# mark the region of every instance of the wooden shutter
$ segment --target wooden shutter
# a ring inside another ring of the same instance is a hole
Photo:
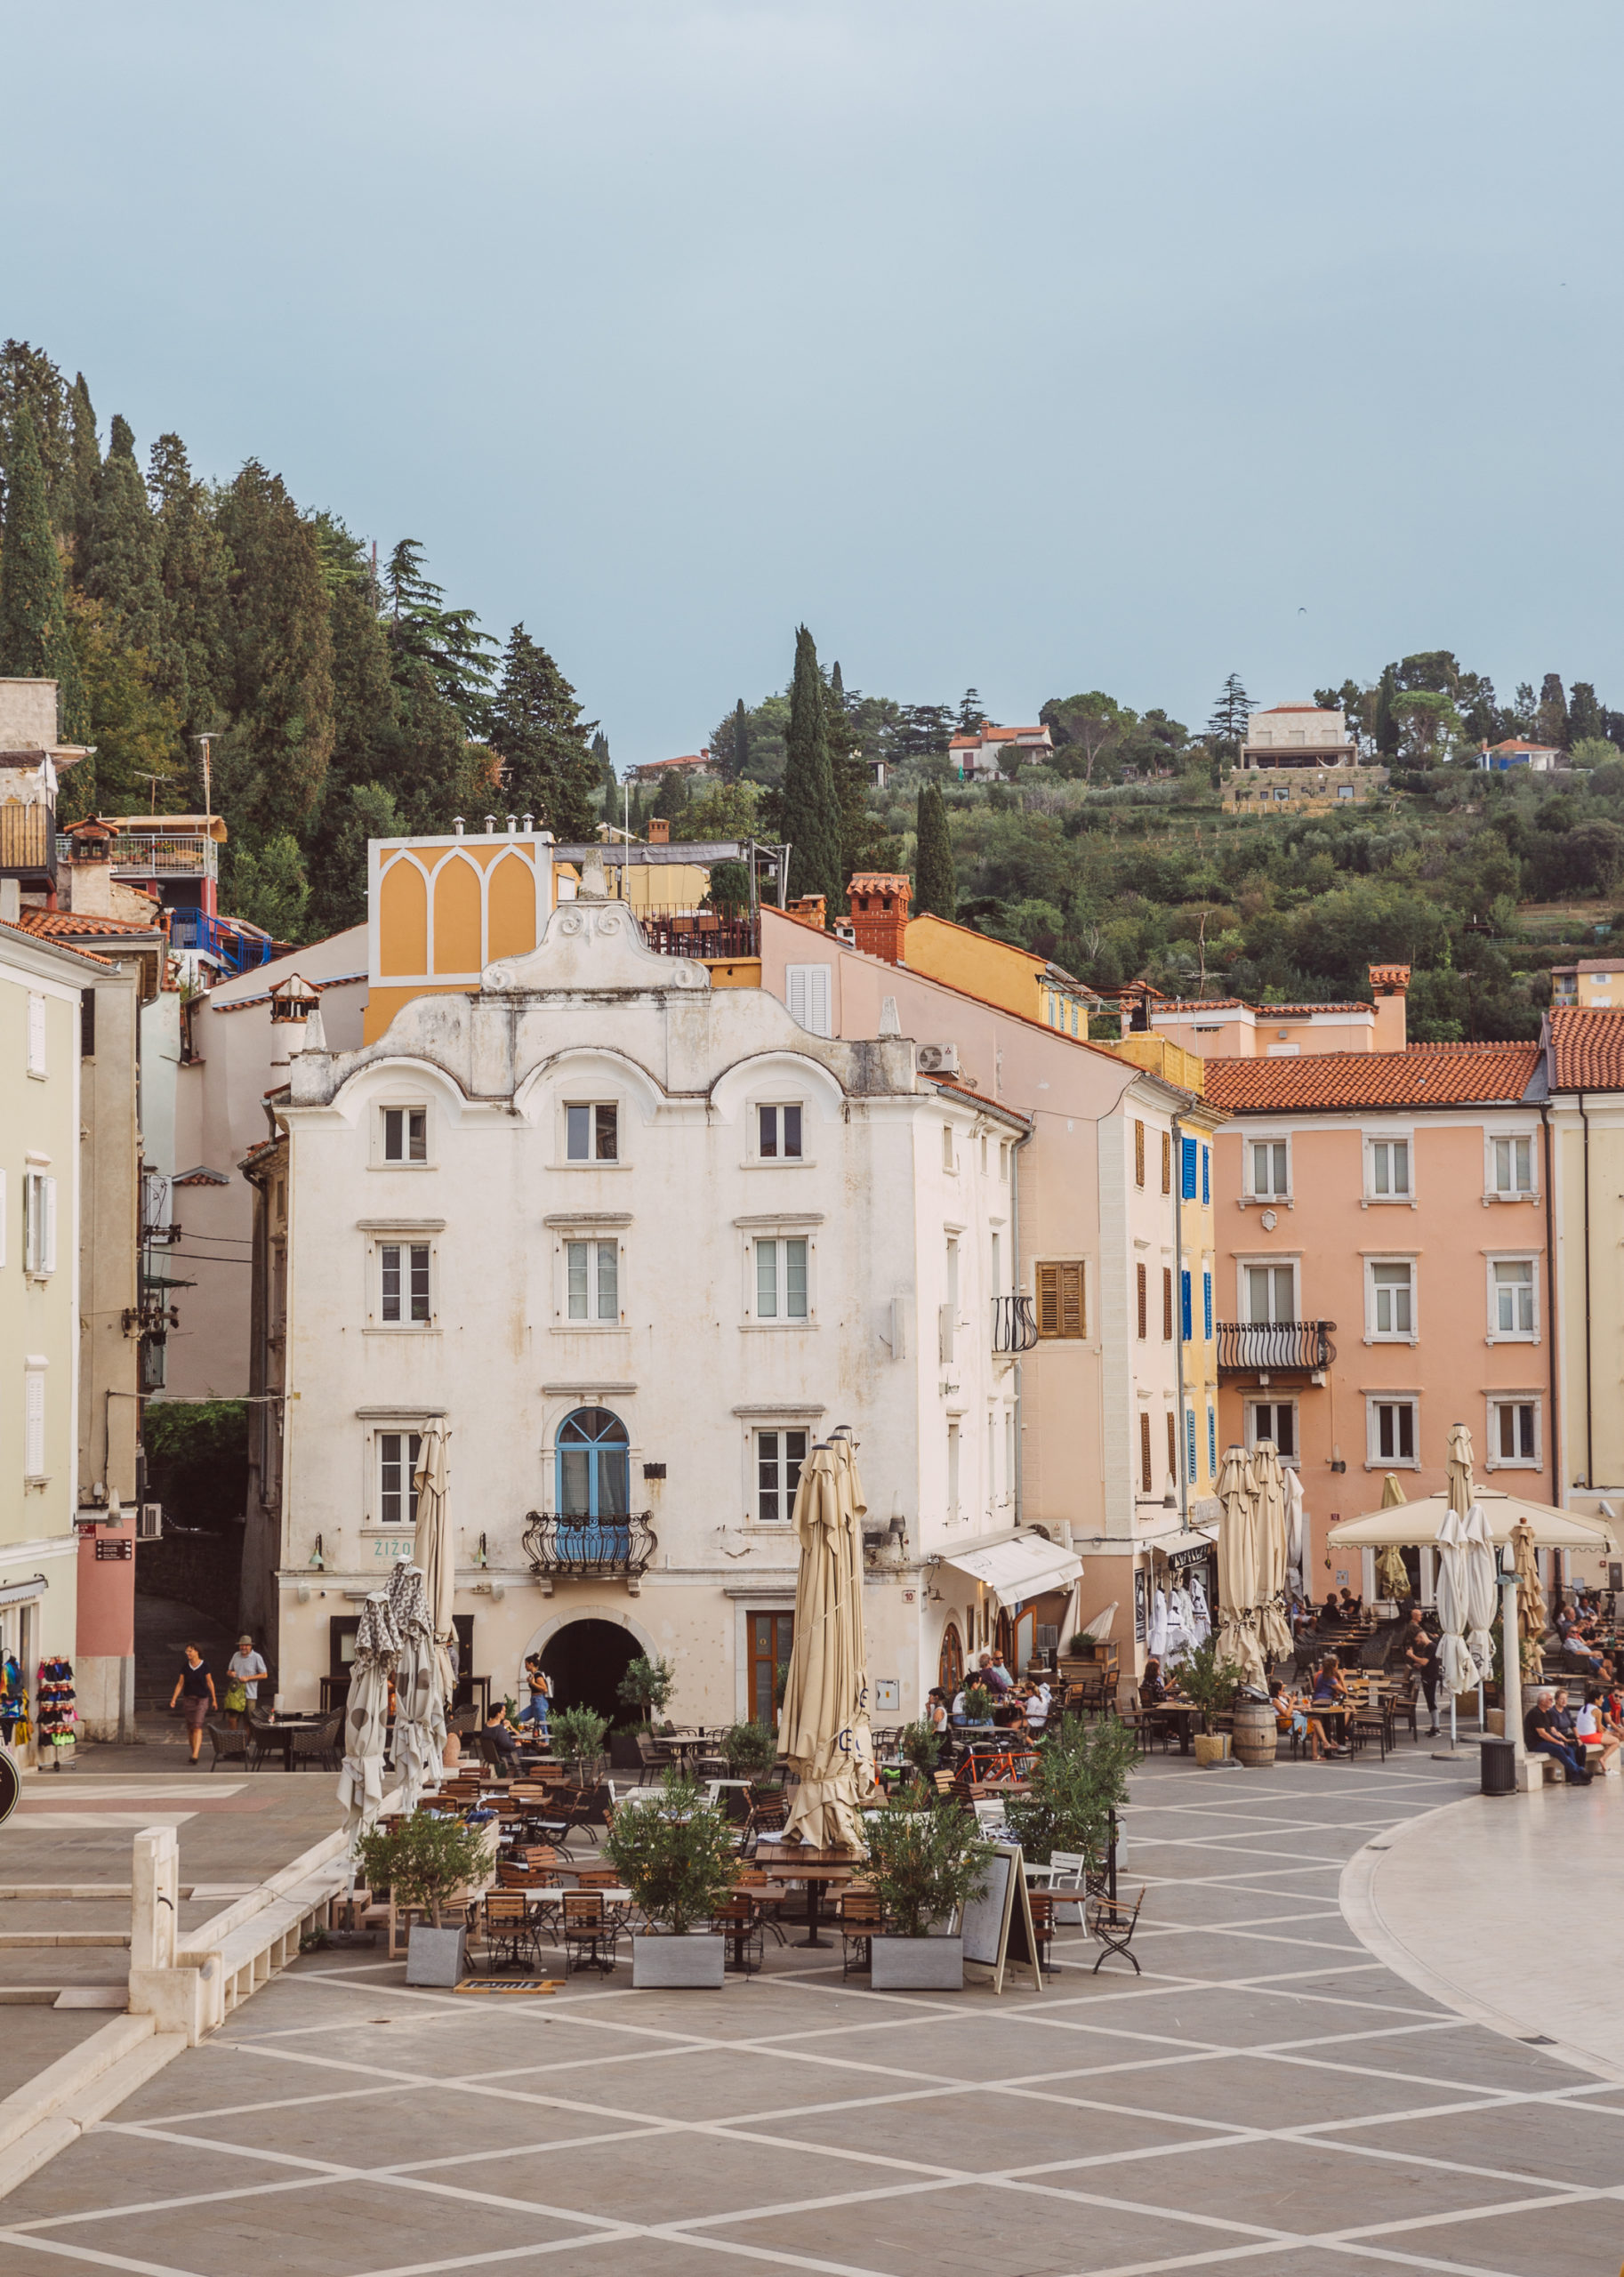
[[[1147,1336],[1147,1268],[1142,1262],[1136,1266],[1138,1336],[1141,1340]]]
[[[1162,1191],[1164,1195],[1171,1193],[1171,1133],[1164,1131],[1161,1135],[1162,1169]]]
[[[1177,1419],[1170,1408],[1166,1415],[1167,1450],[1169,1475],[1176,1483],[1178,1476],[1178,1434]]]
[[[1141,1410],[1140,1418],[1140,1452],[1141,1491],[1147,1495],[1153,1492],[1153,1470],[1151,1426],[1148,1412]]]
[[[1146,1182],[1146,1161],[1145,1126],[1142,1121],[1136,1120],[1134,1126],[1135,1142],[1135,1179],[1137,1186],[1143,1187]]]
[[[1162,1340],[1173,1340],[1173,1289],[1172,1268],[1163,1267],[1162,1271]]]
[[[1035,1269],[1039,1336],[1043,1339],[1083,1340],[1087,1332],[1083,1268],[1081,1262],[1039,1264]]]

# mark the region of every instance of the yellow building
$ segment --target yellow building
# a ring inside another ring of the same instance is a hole
[[[81,992],[107,970],[94,960],[31,937],[12,923],[0,923],[0,1650],[16,1658],[32,1698],[42,1659],[75,1656],[76,1631],[76,1493]],[[18,1744],[10,1721],[13,1759],[33,1760],[33,1746]]]
[[[1041,955],[929,913],[907,917],[901,960],[909,970],[1074,1037],[1087,1039],[1089,1011],[1099,1008],[1099,999],[1063,969]]]
[[[550,833],[489,831],[484,834],[373,841],[368,847],[368,995],[363,1041],[377,1041],[404,1004],[424,994],[476,990],[487,964],[532,950],[557,898]]]

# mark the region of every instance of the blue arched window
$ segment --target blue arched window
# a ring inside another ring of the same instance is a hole
[[[595,1406],[572,1412],[559,1428],[557,1442],[557,1510],[561,1523],[575,1522],[586,1529],[625,1525],[629,1512],[629,1437],[623,1421],[608,1409]]]

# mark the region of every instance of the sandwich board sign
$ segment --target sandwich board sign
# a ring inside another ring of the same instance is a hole
[[[993,1847],[983,1896],[965,1905],[962,1925],[964,1962],[989,1967],[993,1972],[994,1993],[1001,1992],[1006,1968],[1012,1965],[1030,1968],[1034,1990],[1043,1989],[1037,1940],[1020,1847],[1001,1843]]]

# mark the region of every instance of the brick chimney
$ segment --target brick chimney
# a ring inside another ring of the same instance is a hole
[[[1407,1046],[1406,995],[1411,968],[1403,964],[1372,964],[1367,969],[1375,1002],[1376,1021],[1374,1049],[1379,1051],[1403,1051]]]
[[[788,905],[789,913],[821,929],[826,929],[826,898],[821,895],[808,895],[791,900]]]
[[[856,948],[897,966],[903,962],[912,888],[910,879],[904,873],[864,873],[854,875],[848,886],[850,918]]]
[[[663,845],[671,843],[671,825],[669,817],[651,817],[647,823],[647,842],[651,845]]]

